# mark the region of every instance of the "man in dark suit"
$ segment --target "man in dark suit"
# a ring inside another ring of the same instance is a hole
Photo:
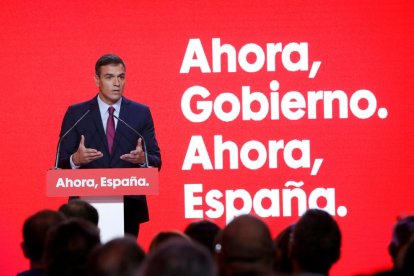
[[[76,127],[72,130],[62,139],[59,157],[59,167],[68,169],[99,168],[137,168],[145,166],[146,161],[143,144],[146,143],[148,165],[154,167],[161,168],[161,156],[155,134],[154,126],[150,110],[147,106],[130,100],[122,96],[125,84],[125,64],[121,58],[112,54],[107,54],[98,59],[95,66],[95,82],[99,89],[98,95],[88,101],[70,106],[65,115],[61,126],[60,138],[65,133],[81,118]],[[124,196],[124,221],[125,232],[137,236],[139,232],[139,224],[149,220],[146,200],[145,196]],[[136,132],[142,135],[141,139]],[[129,126],[135,130],[134,132]]]

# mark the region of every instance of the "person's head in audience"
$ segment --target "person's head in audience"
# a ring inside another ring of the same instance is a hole
[[[183,239],[189,241],[190,239],[188,236],[181,232],[177,231],[161,231],[153,237],[149,246],[149,251],[152,251],[160,245],[166,242],[167,241],[175,239]]]
[[[395,224],[392,236],[392,239],[388,247],[390,256],[391,256],[393,263],[395,264],[397,258],[399,253],[403,247],[407,244],[411,237],[414,233],[414,214],[403,218],[399,218],[396,224]]]
[[[268,226],[261,220],[251,215],[241,215],[230,222],[219,235],[218,242],[216,246],[216,252],[220,275],[271,275],[273,271],[274,249],[271,235]]]
[[[280,232],[277,236],[274,241],[275,249],[275,256],[274,267],[275,271],[279,273],[283,273],[287,274],[292,273],[292,263],[290,257],[289,246],[290,238],[292,234],[294,228],[294,224],[287,226],[282,232]]]
[[[85,275],[86,262],[90,253],[94,247],[100,244],[100,236],[98,228],[93,224],[83,219],[75,218],[70,218],[50,230],[47,240],[46,245],[45,259],[46,263],[46,275],[51,276],[80,276]]]
[[[145,256],[145,252],[143,250],[137,243],[135,237],[127,236],[126,237],[114,239],[102,245],[98,246],[92,251],[87,267],[87,276],[133,276],[137,272],[139,267],[144,260]]]
[[[314,209],[310,209],[300,218],[294,227],[291,241],[291,255],[294,273],[316,273],[328,275],[332,265],[338,261],[340,257],[341,243],[341,233],[338,225],[331,215],[322,210]]]
[[[206,220],[201,220],[203,221],[198,221],[190,223],[186,228],[184,232],[185,234],[195,241],[203,245],[213,254],[215,247],[215,239],[217,235],[221,230],[218,225],[210,221]]]
[[[48,233],[51,228],[64,221],[65,217],[60,213],[56,211],[50,210],[43,210],[38,212],[37,212],[25,220],[23,227],[23,241],[21,245],[24,255],[24,256],[30,260],[30,270],[44,270],[44,253],[46,238]]]
[[[72,217],[80,218],[84,219],[94,224],[94,225],[98,225],[99,217],[98,213],[95,207],[94,207],[89,203],[85,201],[77,199],[73,200],[70,200],[67,204],[63,204],[59,209],[60,212],[64,214],[67,218],[74,218]]]
[[[172,239],[162,243],[159,246],[149,253],[140,270],[137,276],[183,276],[181,275],[190,276],[215,276],[217,271],[211,255],[206,248],[199,244],[188,239]]]

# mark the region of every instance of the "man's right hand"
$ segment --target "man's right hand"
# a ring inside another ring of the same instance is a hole
[[[87,148],[85,146],[85,138],[82,134],[81,137],[80,143],[78,149],[72,156],[73,163],[77,166],[82,166],[102,157],[103,157],[103,153],[95,149]]]

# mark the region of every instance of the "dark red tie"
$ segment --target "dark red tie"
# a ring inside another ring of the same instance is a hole
[[[115,108],[111,106],[108,108],[109,116],[107,121],[106,134],[109,151],[110,154],[112,154],[112,148],[114,139],[115,131],[115,124],[113,115],[115,110]]]

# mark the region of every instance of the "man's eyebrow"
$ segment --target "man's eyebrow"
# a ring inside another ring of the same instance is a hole
[[[103,76],[115,76],[114,74],[108,73]],[[121,73],[116,76],[122,76],[126,74],[125,73]]]

